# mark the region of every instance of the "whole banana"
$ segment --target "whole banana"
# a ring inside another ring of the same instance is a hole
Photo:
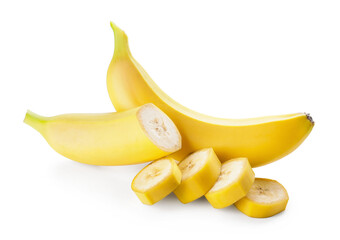
[[[107,87],[112,103],[117,111],[121,111],[136,107],[148,103],[153,103],[168,115],[174,122],[178,128],[182,136],[182,149],[171,156],[177,160],[181,160],[190,153],[199,149],[212,147],[221,161],[225,161],[233,158],[242,157],[248,158],[252,167],[256,167],[270,163],[283,157],[290,153],[298,147],[310,133],[314,125],[312,118],[308,114],[301,113],[246,119],[223,119],[207,116],[193,111],[183,106],[176,102],[167,95],[159,88],[142,67],[132,56],[129,49],[127,35],[111,21],[111,26],[114,32],[115,44],[114,54],[107,73]]]

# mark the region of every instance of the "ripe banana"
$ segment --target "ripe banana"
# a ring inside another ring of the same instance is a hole
[[[127,35],[111,21],[111,26],[114,32],[115,42],[114,54],[107,73],[107,86],[110,98],[116,110],[121,111],[136,107],[148,103],[153,103],[166,113],[174,122],[182,134],[182,149],[171,156],[177,160],[181,160],[190,153],[199,149],[212,147],[222,162],[233,158],[242,157],[247,157],[252,167],[256,167],[270,163],[287,155],[298,147],[310,133],[314,125],[312,118],[308,114],[300,113],[248,119],[225,119],[215,118],[197,113],[177,103],[167,95],[159,88],[142,67],[132,56],[129,49]]]
[[[132,189],[143,204],[151,205],[159,201],[174,191],[176,187],[180,184],[182,175],[181,172],[174,159],[168,157],[155,161],[148,165],[139,172],[133,180],[131,186]]]
[[[88,164],[99,165],[122,165],[142,163],[163,157],[181,148],[181,137],[174,123],[160,110],[152,104],[147,104],[140,107],[131,109],[127,111],[115,113],[91,114],[67,114],[51,117],[43,117],[28,111],[24,120],[24,122],[40,132],[53,149],[62,155],[76,161]]]
[[[248,216],[258,218],[264,218],[272,216],[285,210],[287,204],[289,199],[288,194],[285,188],[281,184],[276,181],[268,179],[256,178],[252,186],[246,196],[234,204],[239,210]]]
[[[251,167],[247,158],[238,158],[236,159],[228,160],[222,164],[220,176],[219,177],[215,184],[205,196],[206,198],[214,208],[224,208],[229,206],[242,198],[247,194],[255,179],[255,175]]]
[[[214,184],[218,178],[220,173],[221,163],[212,148],[208,148],[197,151],[191,154],[182,161],[178,165],[182,173],[182,181],[180,185],[176,188],[174,192],[178,199],[183,203],[188,203],[197,199],[204,195]]]

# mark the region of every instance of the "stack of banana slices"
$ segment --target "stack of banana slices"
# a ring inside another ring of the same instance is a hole
[[[261,218],[269,217],[285,210],[288,200],[288,194],[284,187],[279,183],[273,180],[260,178],[256,178],[247,158],[237,158],[226,161],[222,165],[212,148],[207,148],[192,153],[177,165],[175,160],[169,157],[154,161],[141,170],[132,181],[131,187],[142,203],[150,205],[154,204],[173,192],[182,203],[186,204],[204,196],[213,207],[218,209],[227,207],[234,204],[239,210],[250,217]]]
[[[132,183],[132,189],[143,204],[152,205],[173,192],[182,203],[186,204],[204,196],[213,207],[219,209],[233,205],[246,215],[253,217],[267,217],[272,216],[284,210],[288,201],[288,195],[283,186],[274,180],[255,178],[252,168],[262,166],[282,158],[296,149],[306,139],[315,124],[309,114],[300,113],[245,119],[224,119],[212,117],[192,111],[173,100],[160,89],[143,68],[133,57],[130,51],[127,35],[111,21],[111,26],[114,32],[115,46],[114,54],[107,73],[107,88],[111,101],[117,112],[105,113],[64,114],[46,118],[27,110],[24,122],[39,132],[53,149],[65,157],[86,164],[106,166],[137,164],[151,162],[137,174]]]

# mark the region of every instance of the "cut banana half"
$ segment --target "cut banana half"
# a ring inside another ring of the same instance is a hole
[[[168,157],[155,161],[148,165],[139,172],[133,180],[131,186],[132,189],[143,204],[151,205],[159,201],[174,191],[176,187],[180,184],[182,175],[181,172],[174,159]]]
[[[221,167],[221,163],[212,148],[206,148],[193,153],[180,162],[178,166],[182,173],[182,183],[178,186],[174,192],[178,199],[183,203],[188,203],[197,199],[204,195],[214,184],[218,178],[220,171]]]
[[[145,104],[145,105],[122,112],[90,114],[67,114],[51,117],[43,117],[28,111],[24,121],[26,123],[41,133],[53,149],[62,155],[73,160],[83,163],[97,165],[125,165],[142,163],[158,159],[178,150],[181,148],[181,136],[175,125],[168,116],[153,104]]]
[[[221,172],[217,181],[215,184],[205,196],[211,205],[215,208],[224,208],[229,206],[245,196],[251,187],[255,179],[255,175],[251,167],[247,158],[235,158],[237,159],[232,159],[222,164]]]
[[[285,188],[281,184],[274,180],[267,179],[261,178],[256,178],[252,186],[246,196],[240,200],[235,203],[235,206],[242,212],[248,216],[258,218],[263,218],[270,217],[285,210],[287,204],[289,199],[288,194]]]

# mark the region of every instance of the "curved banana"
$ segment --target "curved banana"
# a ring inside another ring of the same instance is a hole
[[[256,167],[270,163],[287,155],[298,147],[310,133],[314,125],[312,118],[308,114],[300,113],[248,119],[223,119],[207,116],[193,111],[177,103],[162,91],[132,56],[129,49],[127,35],[111,21],[111,26],[114,32],[115,42],[115,48],[113,57],[108,69],[107,76],[107,86],[110,98],[116,110],[120,111],[132,108],[148,103],[153,103],[168,115],[175,123],[182,135],[182,149],[171,156],[177,160],[181,160],[190,153],[199,149],[212,147],[221,161],[239,157],[247,157],[252,167]]]
[[[95,165],[121,165],[134,164],[146,162],[160,158],[178,150],[181,148],[181,137],[176,127],[173,123],[165,114],[152,104],[148,104],[126,111],[115,113],[91,114],[67,114],[51,117],[43,117],[28,111],[24,120],[24,122],[40,132],[52,148],[62,155],[70,159],[83,163]]]

